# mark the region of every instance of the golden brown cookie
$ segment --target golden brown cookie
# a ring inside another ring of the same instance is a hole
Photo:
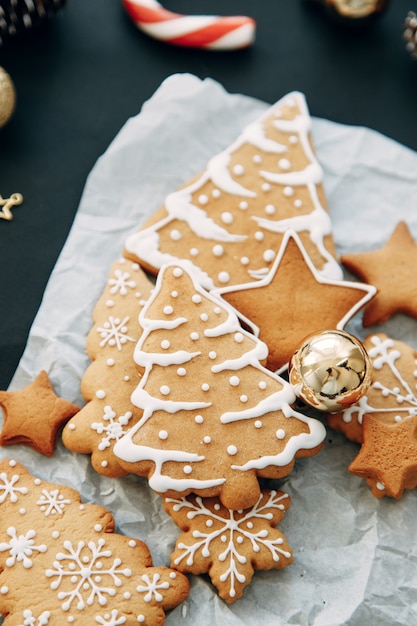
[[[166,611],[181,603],[188,595],[189,583],[184,575],[166,567],[153,567],[150,553],[144,542],[114,533],[114,520],[110,512],[100,506],[81,503],[79,493],[72,489],[37,479],[13,460],[0,461],[0,614],[4,616],[4,626],[60,626],[73,623],[79,626],[92,626],[98,624],[109,626],[145,624],[151,626],[162,626]]]
[[[363,327],[368,327],[374,324],[381,324],[385,322],[397,313],[403,313],[417,319],[417,282],[415,278],[415,270],[417,266],[417,246],[406,223],[401,220],[396,227],[386,244],[378,250],[360,253],[345,254],[340,258],[343,265],[362,280],[376,286],[378,291],[376,296],[365,308],[363,318]]]
[[[171,556],[171,566],[184,573],[200,574],[208,573],[220,596],[230,604],[242,596],[245,588],[250,584],[255,570],[281,569],[291,564],[293,560],[292,553],[284,536],[276,527],[282,519],[290,504],[289,496],[285,493],[273,490],[263,490],[254,506],[246,510],[232,511],[225,508],[217,498],[204,498],[192,496],[179,499],[164,499],[164,507],[183,532],[177,539],[174,551]]]
[[[351,472],[365,478],[370,486],[374,495],[381,497],[385,495],[399,497],[405,488],[409,489],[417,486],[417,475],[414,465],[415,448],[416,444],[414,432],[417,426],[417,397],[416,393],[417,373],[417,351],[401,341],[391,339],[382,333],[367,336],[364,345],[373,364],[372,383],[364,397],[355,405],[341,413],[327,416],[327,422],[333,429],[343,432],[348,439],[362,444],[359,454],[349,468]]]
[[[290,384],[260,365],[267,356],[267,346],[254,336],[242,329],[234,312],[228,305],[201,288],[184,263],[165,266],[160,272],[152,295],[140,313],[139,320],[143,333],[135,349],[134,357],[138,366],[146,369],[132,396],[132,403],[143,411],[143,416],[135,426],[114,445],[114,452],[123,468],[132,473],[148,476],[150,485],[157,493],[169,497],[194,493],[205,496],[219,496],[227,509],[238,509],[252,506],[258,501],[260,490],[257,477],[279,478],[291,472],[296,457],[312,455],[320,449],[326,432],[320,422],[296,412],[292,407],[296,398]]]
[[[140,310],[151,292],[153,285],[138,264],[122,258],[111,266],[105,287],[93,311],[94,324],[87,338],[87,352],[92,361],[83,376],[81,383],[81,391],[87,403],[69,422],[64,429],[62,435],[64,445],[70,450],[80,453],[91,454],[91,461],[94,468],[100,474],[116,477],[126,473],[120,466],[113,453],[113,445],[119,439],[137,422],[142,413],[130,402],[130,395],[139,382],[140,374],[133,360],[133,352],[141,330],[137,320]]]
[[[33,382],[21,390],[13,391],[0,391],[0,405],[3,410],[4,416],[3,426],[0,435],[0,445],[4,446],[18,444],[26,445],[47,456],[53,455],[59,430],[69,419],[79,411],[79,407],[57,396],[53,388],[46,371],[42,370]]]
[[[225,287],[214,291],[219,294],[239,312],[245,311],[246,315],[244,319],[249,325],[254,325],[259,333],[259,337],[267,344],[269,350],[267,367],[273,371],[279,370],[288,364],[294,352],[308,335],[330,329],[343,329],[347,322],[373,297],[375,290],[372,286],[359,283],[325,278],[315,268],[297,234],[288,230],[285,235],[279,252],[268,275],[260,281],[239,287]]]

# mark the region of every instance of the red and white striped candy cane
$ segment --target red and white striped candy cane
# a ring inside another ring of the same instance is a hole
[[[244,16],[184,15],[172,12],[166,9],[156,0],[121,0],[127,13],[139,29],[152,37],[175,45],[188,47],[218,50],[229,50],[247,47],[253,43],[255,35],[256,24],[252,18]]]

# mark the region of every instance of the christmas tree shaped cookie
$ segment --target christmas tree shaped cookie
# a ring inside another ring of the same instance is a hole
[[[287,494],[273,490],[263,490],[254,506],[250,509],[231,511],[225,508],[217,498],[204,498],[192,496],[179,499],[164,499],[164,507],[184,533],[177,539],[174,551],[171,556],[172,567],[186,573],[200,574],[208,573],[220,596],[230,604],[241,597],[246,586],[250,583],[255,570],[281,569],[291,564],[293,560],[292,553],[283,534],[276,527],[283,517],[289,506],[289,498]]]
[[[122,258],[111,266],[106,285],[93,311],[94,324],[87,338],[87,352],[92,361],[85,372],[81,382],[81,391],[87,403],[72,420],[68,422],[62,434],[64,445],[70,450],[80,453],[91,454],[92,464],[96,471],[107,476],[117,477],[125,474],[113,453],[113,446],[141,416],[141,411],[131,404],[130,396],[139,381],[139,372],[133,361],[133,352],[141,330],[137,320],[139,313],[153,286],[139,265]]]
[[[295,397],[290,385],[261,365],[268,355],[266,345],[241,327],[233,309],[202,288],[184,263],[163,266],[159,274],[155,289],[138,317],[144,331],[133,354],[137,365],[145,371],[132,396],[132,403],[143,411],[143,416],[115,445],[113,451],[126,471],[148,476],[150,485],[157,493],[170,497],[192,493],[205,496],[219,496],[224,506],[229,509],[248,508],[256,502],[260,492],[258,477],[280,478],[291,471],[296,457],[312,455],[320,449],[325,435],[324,427],[320,422],[296,412],[292,407]]]
[[[392,339],[382,333],[367,336],[364,343],[373,364],[373,375],[372,384],[363,398],[355,405],[341,413],[327,416],[327,421],[331,427],[344,433],[347,438],[361,444],[361,450],[349,467],[351,472],[365,479],[376,497],[388,496],[400,497],[405,489],[411,489],[417,487],[417,396],[416,392],[417,374],[417,352],[402,341]]]
[[[79,494],[71,488],[42,481],[34,477],[15,461],[0,461],[0,615],[4,616],[4,626],[60,626],[73,623],[82,626],[97,624],[109,626],[145,624],[151,626],[162,626],[166,611],[181,603],[188,594],[189,584],[184,575],[166,567],[153,567],[150,553],[146,545],[140,541],[114,533],[114,520],[110,512],[100,506],[81,503]]]
[[[155,273],[164,264],[181,259],[188,259],[193,265],[200,283],[206,288],[236,285],[258,280],[268,272],[278,251],[283,233],[290,228],[299,234],[316,267],[327,276],[341,279],[342,273],[336,261],[330,222],[322,185],[323,173],[316,157],[311,138],[311,120],[304,96],[294,91],[283,98],[245,129],[232,145],[209,161],[204,171],[183,187],[166,197],[164,205],[140,230],[125,241],[125,254]]]

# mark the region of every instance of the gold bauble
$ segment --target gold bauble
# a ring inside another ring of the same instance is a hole
[[[311,407],[329,413],[341,411],[358,402],[366,392],[371,382],[372,364],[364,347],[359,340],[347,332],[340,330],[330,330],[315,334],[306,338],[301,346],[293,355],[289,369],[289,379],[296,395]]]
[[[8,73],[0,66],[0,128],[4,126],[9,120],[14,112],[16,101],[16,92],[12,81]]]

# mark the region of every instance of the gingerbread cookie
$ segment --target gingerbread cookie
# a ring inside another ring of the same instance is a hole
[[[274,372],[286,367],[295,351],[308,335],[329,329],[343,329],[347,323],[375,294],[375,287],[361,283],[337,280],[324,277],[317,271],[297,234],[289,229],[285,234],[278,254],[268,275],[257,282],[238,287],[224,287],[213,291],[220,295],[239,312],[246,311],[244,319],[249,326],[253,326],[259,337],[267,344],[269,352],[266,366]]]
[[[0,435],[0,445],[4,446],[18,444],[26,445],[47,456],[53,455],[59,430],[69,419],[79,411],[79,407],[57,396],[46,371],[42,370],[33,382],[23,389],[15,391],[0,391],[0,406],[3,410],[4,416],[3,426]]]
[[[312,455],[320,449],[326,432],[321,422],[296,412],[291,406],[295,401],[294,392],[288,383],[261,365],[268,355],[266,345],[241,327],[233,310],[225,303],[200,287],[193,274],[188,272],[185,263],[163,266],[159,274],[155,289],[138,317],[143,333],[134,352],[135,362],[146,370],[132,396],[132,403],[143,411],[143,417],[113,446],[120,463],[127,471],[148,477],[150,486],[159,494],[169,497],[194,493],[205,496],[219,495],[226,509],[250,508],[258,499],[260,491],[257,476],[279,478],[291,472],[296,457]]]
[[[184,575],[166,567],[153,567],[150,553],[146,545],[139,540],[114,533],[114,520],[110,512],[100,506],[81,503],[79,493],[70,488],[39,480],[26,471],[24,467],[12,460],[3,460],[0,465],[0,614],[4,616],[4,626],[25,625],[61,626],[68,623],[84,626],[98,624],[110,626],[142,624],[160,626],[164,621],[165,611],[178,605],[186,598],[190,584]]]
[[[373,364],[372,383],[364,397],[355,405],[340,413],[326,416],[328,423],[333,429],[343,432],[347,438],[361,444],[361,451],[349,468],[351,472],[365,478],[370,486],[374,495],[380,497],[387,495],[399,498],[405,488],[414,488],[417,484],[416,457],[417,399],[415,390],[417,379],[417,352],[405,343],[388,337],[382,333],[367,336],[364,345]]]
[[[175,549],[171,556],[171,566],[184,573],[200,574],[208,573],[220,596],[231,604],[242,596],[245,588],[250,584],[255,570],[281,569],[291,564],[293,560],[292,553],[283,534],[276,527],[282,519],[290,504],[289,496],[285,493],[273,490],[263,490],[253,508],[236,511],[231,511],[225,508],[217,498],[204,498],[192,496],[179,499],[164,499],[164,507],[183,532],[176,541]]]
[[[406,223],[402,220],[396,227],[386,244],[378,250],[360,253],[346,254],[341,257],[343,265],[362,280],[376,286],[378,291],[376,296],[365,308],[363,318],[364,328],[376,324],[381,324],[385,322],[397,313],[403,313],[417,319],[417,284],[415,278],[415,269],[417,265],[417,245]]]
[[[133,352],[141,330],[137,321],[139,312],[151,292],[153,285],[137,263],[133,263],[123,258],[111,266],[106,285],[93,311],[94,324],[87,338],[87,352],[92,361],[81,380],[81,391],[87,403],[69,422],[63,430],[63,443],[70,450],[80,453],[91,454],[91,461],[95,470],[101,474],[114,477],[120,476],[126,473],[120,466],[113,453],[113,445],[119,439],[137,422],[142,413],[130,402],[130,396],[138,383],[140,374],[133,360]]]

